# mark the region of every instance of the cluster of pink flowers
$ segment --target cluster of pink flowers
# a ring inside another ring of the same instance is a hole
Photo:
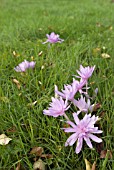
[[[102,142],[102,139],[94,135],[95,134],[99,134],[103,132],[97,128],[95,124],[99,119],[99,117],[91,114],[93,110],[95,105],[93,103],[92,105],[90,99],[88,92],[89,87],[87,86],[88,84],[88,80],[92,75],[93,72],[95,68],[95,66],[91,67],[83,67],[81,64],[79,70],[77,70],[78,75],[74,76],[81,79],[79,80],[75,80],[77,79],[73,78],[73,82],[70,84],[64,85],[64,90],[63,88],[60,92],[55,84],[55,96],[57,96],[56,98],[52,97],[52,103],[51,101],[49,108],[48,106],[48,110],[43,110],[43,114],[50,116],[56,117],[60,116],[64,116],[66,119],[66,123],[70,125],[70,127],[66,128],[62,128],[65,132],[69,133],[69,132],[73,133],[67,140],[65,144],[65,146],[72,146],[76,141],[76,148],[75,152],[78,154],[81,150],[82,149],[83,141],[85,141],[87,145],[91,148],[93,148],[91,141],[92,140],[98,143]],[[76,110],[77,111],[73,113],[74,122],[70,121],[69,117],[66,113],[71,106],[72,107],[71,103],[72,104],[75,106]],[[80,94],[80,98],[78,99],[76,99],[76,95],[77,93]],[[79,117],[80,116],[84,115],[83,119],[80,120]],[[84,88],[85,85],[85,90]],[[96,89],[95,92],[96,94]],[[80,114],[83,113],[82,115]]]
[[[24,72],[28,69],[30,68],[34,68],[36,63],[37,62],[32,61],[30,62],[26,60],[25,60],[13,69],[17,72]],[[64,41],[63,39],[59,38],[59,35],[54,33],[53,31],[50,35],[48,34],[46,34],[47,38],[47,40],[41,44],[49,43],[47,42],[51,43],[49,44],[61,43]]]
[[[67,140],[65,144],[65,146],[72,146],[76,141],[76,148],[75,152],[78,154],[81,150],[83,145],[83,141],[85,141],[87,145],[91,148],[93,148],[91,141],[92,140],[98,143],[102,142],[102,139],[94,135],[95,134],[99,134],[103,132],[97,128],[95,124],[99,119],[99,117],[92,114],[95,105],[91,103],[91,98],[88,93],[88,88],[89,90],[88,84],[88,80],[92,75],[95,68],[95,66],[91,67],[90,66],[86,67],[81,66],[80,64],[80,69],[76,71],[79,75],[75,75],[71,84],[64,85],[64,90],[63,88],[60,92],[58,89],[57,85],[55,85],[55,96],[57,97],[52,97],[52,101],[49,105],[48,109],[43,110],[43,114],[50,116],[56,117],[60,116],[64,116],[66,120],[66,123],[71,126],[67,128],[62,128],[65,132],[69,133],[69,132],[73,133]],[[34,68],[36,63],[34,61],[30,62],[25,60],[24,61],[14,68],[16,72],[24,72],[28,69],[30,68]],[[60,38],[59,39],[59,35],[52,32],[50,35],[46,34],[47,38],[47,40],[42,44],[48,43],[53,44],[58,43],[62,43],[64,40]],[[74,122],[70,121],[69,117],[66,113],[72,106],[73,104],[76,108],[76,112],[73,113]],[[76,98],[77,93],[79,97],[79,93],[80,94],[80,98]],[[98,89],[95,89],[95,93],[97,93]],[[80,114],[83,118],[79,119]],[[74,78],[78,78],[80,80],[78,80]]]

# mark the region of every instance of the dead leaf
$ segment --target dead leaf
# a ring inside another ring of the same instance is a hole
[[[12,133],[16,132],[16,127],[14,126],[6,130],[8,132],[12,132]]]
[[[100,154],[100,158],[105,158],[107,154],[108,151],[109,153],[109,157],[107,158],[112,159],[112,154],[110,150],[102,150]]]
[[[38,56],[42,56],[43,52],[44,51],[40,51],[38,54]]]
[[[14,57],[17,57],[21,55],[17,54],[14,50],[13,53]]]
[[[20,162],[17,164],[16,170],[20,170],[21,165]]]
[[[101,105],[102,104],[98,103],[94,105],[93,111],[95,112],[96,111],[100,108],[101,108]]]
[[[86,159],[85,158],[86,170],[91,170],[91,166],[90,162]]]
[[[0,137],[0,145],[6,145],[10,142],[9,141],[13,140],[12,139],[8,137],[4,134],[1,134]]]
[[[110,55],[106,53],[102,53],[101,56],[102,58],[106,58],[104,59],[110,58]]]
[[[37,156],[41,156],[44,151],[42,147],[33,147],[31,151],[30,150],[30,154],[35,154]]]
[[[16,84],[18,89],[20,89],[21,86],[20,85],[19,81],[16,79],[11,80]]]
[[[91,170],[96,170],[96,162],[95,160],[92,166]]]
[[[41,69],[44,69],[46,67],[43,65],[42,64]]]
[[[34,106],[37,102],[37,101],[32,102],[34,103],[29,103],[26,105],[30,107]]]
[[[33,169],[36,170],[45,170],[45,166],[44,162],[40,159],[33,164]]]
[[[99,143],[96,143],[96,149],[98,153],[102,153],[101,152],[103,149],[103,142]]]
[[[48,159],[53,158],[53,155],[49,154],[42,154],[41,157],[43,158],[47,158]]]

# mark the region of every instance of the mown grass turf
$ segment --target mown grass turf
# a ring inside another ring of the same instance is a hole
[[[63,84],[70,83],[72,79],[72,75],[76,74],[76,69],[78,69],[80,64],[85,66],[90,65],[90,66],[97,65],[93,75],[90,79],[90,82],[95,82],[91,86],[91,91],[97,87],[99,90],[96,102],[101,103],[101,108],[98,110],[97,115],[102,115],[101,123],[100,127],[103,131],[102,137],[103,141],[103,150],[108,149],[113,153],[114,151],[114,72],[114,3],[108,0],[56,0],[7,0],[0,0],[0,80],[1,84],[0,89],[0,134],[4,133],[13,140],[6,146],[0,146],[0,169],[6,170],[15,169],[19,161],[25,169],[33,169],[33,156],[29,154],[31,149],[35,146],[39,146],[44,148],[44,153],[48,153],[53,155],[53,159],[44,159],[47,169],[60,170],[81,170],[85,168],[84,158],[87,158],[92,164],[96,159],[97,163],[97,168],[95,169],[102,170],[104,159],[100,159],[99,153],[97,151],[97,147],[94,143],[95,150],[90,150],[85,144],[82,152],[78,155],[75,154],[75,146],[65,148],[64,144],[69,135],[65,134],[60,128],[64,125],[60,121],[61,118],[54,118],[43,115],[42,112],[48,106],[50,99],[54,94],[54,84],[58,85],[60,90],[63,86]],[[15,72],[14,67],[25,59],[29,61],[33,59],[37,62],[34,70],[29,70],[24,74],[22,74]],[[45,33],[54,32],[59,34],[65,41],[61,44],[54,44],[49,49],[47,44],[42,44],[46,39]],[[114,170],[114,156],[107,162],[106,170]],[[16,84],[11,81],[15,78],[20,82],[21,88],[17,88]],[[101,53],[106,53],[110,55],[110,58],[106,59],[101,57]],[[31,108],[29,104],[35,101],[38,101],[36,105]],[[42,56],[38,56],[39,51],[43,51]],[[95,49],[100,48],[100,53]],[[13,51],[15,51],[17,55],[13,55]],[[40,68],[44,65],[44,69]]]

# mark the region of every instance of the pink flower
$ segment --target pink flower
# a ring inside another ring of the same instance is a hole
[[[93,148],[92,144],[90,140],[90,139],[98,143],[101,143],[102,141],[102,139],[101,139],[94,135],[94,134],[98,134],[102,133],[102,131],[97,129],[99,128],[94,126],[96,122],[99,118],[94,115],[91,118],[91,114],[86,114],[82,120],[79,120],[79,119],[76,113],[73,113],[73,115],[75,123],[71,122],[72,121],[67,121],[68,124],[72,126],[67,128],[62,128],[64,131],[70,133],[68,132],[73,132],[73,133],[67,140],[65,144],[65,146],[72,146],[77,140],[76,150],[74,151],[78,154],[81,151],[83,143],[83,140],[85,140],[86,144],[91,148]]]
[[[77,70],[77,73],[80,75],[75,77],[77,77],[87,81],[89,77],[91,77],[92,74],[95,68],[95,66],[91,67],[89,67],[89,66],[84,68],[81,64],[80,66],[80,70]]]
[[[73,102],[75,106],[76,106],[80,109],[79,110],[77,113],[78,115],[81,111],[82,112],[88,113],[88,111],[92,112],[94,107],[94,103],[92,106],[90,103],[90,99],[87,100],[87,104],[85,100],[85,99],[81,94],[81,98],[78,100],[76,100]]]
[[[79,91],[83,91],[81,90],[83,86],[84,86],[86,82],[81,80],[80,82],[74,79],[73,80],[73,81],[71,85],[64,85],[64,89],[62,89],[62,92],[58,91],[58,88],[55,84],[55,93],[62,97],[62,98],[66,99],[66,98],[71,101],[73,102],[74,100],[74,98],[75,94]]]
[[[64,115],[66,110],[68,110],[70,106],[66,106],[69,105],[67,103],[67,99],[65,102],[62,98],[61,96],[60,99],[59,99],[52,97],[52,102],[50,104],[50,108],[49,106],[48,110],[43,110],[43,114],[50,116],[56,117]]]
[[[47,38],[46,42],[43,42],[43,44],[47,43],[48,42],[54,44],[52,43],[57,43],[57,42],[61,43],[65,40],[59,38],[59,35],[54,33],[53,31],[50,35],[48,34],[46,34]]]
[[[25,72],[26,70],[26,69],[30,68],[34,68],[36,63],[34,61],[30,62],[26,60],[25,60],[13,69],[17,72]]]

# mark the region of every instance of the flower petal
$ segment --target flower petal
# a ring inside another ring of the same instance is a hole
[[[102,141],[102,139],[101,139],[96,136],[92,134],[88,134],[89,138],[90,138],[94,141],[98,143],[101,143]]]

